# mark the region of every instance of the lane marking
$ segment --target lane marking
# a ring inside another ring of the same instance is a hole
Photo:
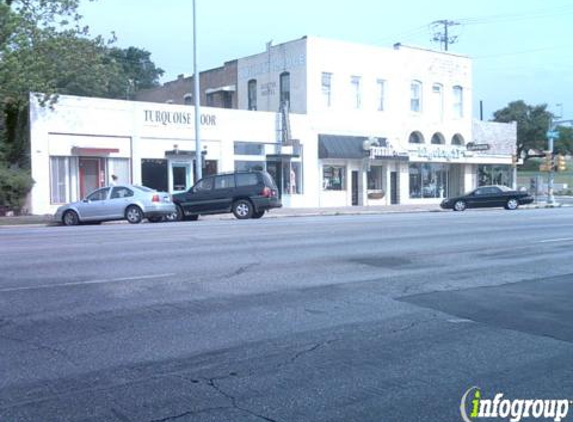
[[[550,239],[539,241],[539,243],[547,243],[558,242],[573,241],[573,237],[568,237],[570,238],[562,238]]]
[[[54,284],[39,285],[35,286],[17,287],[0,289],[0,293],[9,292],[24,291],[46,289],[53,288],[74,286],[91,285],[114,283],[118,282],[142,280],[165,278],[175,276],[177,273],[165,273],[167,274],[146,275],[109,279],[91,280],[78,282],[74,282]]]

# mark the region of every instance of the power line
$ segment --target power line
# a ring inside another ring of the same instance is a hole
[[[448,46],[458,41],[458,36],[452,36],[449,32],[449,27],[454,26],[460,25],[461,23],[450,20],[438,20],[431,23],[431,27],[434,28],[434,35],[432,39],[433,42],[438,42],[444,46],[444,50],[448,52]],[[438,28],[443,26],[443,33]]]

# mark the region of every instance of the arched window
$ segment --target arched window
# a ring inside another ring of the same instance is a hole
[[[417,132],[412,132],[409,137],[409,143],[416,144],[420,144],[424,143],[424,139],[422,134],[421,133],[416,131]]]
[[[183,98],[184,100],[184,105],[193,105],[193,98],[192,94],[188,93],[186,94],[185,94]]]
[[[451,140],[452,145],[464,145],[465,143],[463,137],[459,134],[455,134],[452,138],[452,142]]]
[[[280,74],[280,105],[286,105],[289,109],[290,99],[290,72],[284,72]]]
[[[248,110],[257,110],[257,81],[254,79],[252,79],[248,81]]]
[[[422,82],[415,80],[411,82],[411,92],[410,107],[411,111],[416,112],[422,112]]]
[[[441,133],[435,133],[432,137],[431,139],[431,143],[434,144],[445,144],[445,139]]]

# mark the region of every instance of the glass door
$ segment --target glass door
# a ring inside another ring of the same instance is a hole
[[[178,193],[187,191],[191,186],[191,163],[182,163],[172,162],[171,165],[171,193]]]

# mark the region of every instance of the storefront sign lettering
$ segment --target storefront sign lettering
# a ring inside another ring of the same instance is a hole
[[[372,146],[370,149],[370,159],[393,158],[408,158],[408,153],[404,151],[400,151],[396,150],[390,146],[385,147]]]
[[[472,142],[473,143],[468,143],[466,147],[468,151],[486,151],[490,149],[490,144],[485,143],[481,144],[477,144]]]
[[[177,112],[153,110],[144,110],[144,119],[146,123],[160,124],[165,126],[170,125],[191,125],[194,120],[194,114],[187,112]],[[217,124],[216,115],[206,114],[202,114],[200,117],[200,124],[206,126],[216,126]]]
[[[419,147],[414,153],[420,158],[434,159],[438,159],[455,160],[470,156],[472,154],[460,148],[452,148],[438,147],[434,148],[424,147]]]
[[[253,60],[252,63],[238,69],[238,76],[240,80],[254,78],[264,74],[268,74],[272,72],[281,72],[286,70],[290,70],[301,67],[306,65],[306,54],[302,53],[298,53],[277,55],[273,54],[271,60],[269,61],[266,55],[261,55],[258,61]]]

